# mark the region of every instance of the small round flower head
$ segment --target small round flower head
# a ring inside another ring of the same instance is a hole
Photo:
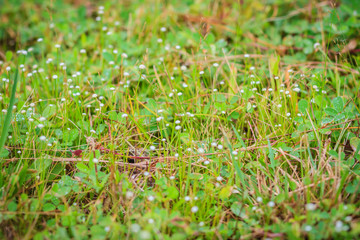
[[[146,69],[146,66],[142,64],[140,66],[139,64],[139,69],[142,69],[140,70]]]
[[[314,49],[318,48],[319,46],[320,48],[320,42],[319,44],[318,42],[314,44]]]
[[[130,191],[127,191],[126,194],[126,198],[129,199],[133,197],[134,195],[134,193]]]
[[[312,230],[312,226],[308,225],[306,225],[305,224],[304,229],[306,232],[310,232]]]
[[[100,161],[96,158],[93,158],[92,162],[93,160],[93,163],[98,163]]]
[[[340,232],[344,230],[343,229],[344,225],[342,221],[339,220],[335,222],[335,230],[336,232]]]
[[[37,127],[41,129],[45,126],[42,124],[38,124]]]
[[[39,120],[41,121],[45,121],[47,119],[44,117],[40,117]]]
[[[150,232],[145,230],[141,230],[143,231],[140,231],[139,236],[140,239],[148,240],[146,239],[152,239],[152,236]]]
[[[179,125],[175,127],[175,130],[180,130],[181,129],[181,125],[180,127]]]
[[[245,59],[246,58],[249,58],[251,56],[248,54],[244,54]]]
[[[155,197],[153,196],[148,196],[148,201],[152,202],[153,201],[155,200]]]
[[[104,230],[106,231],[104,232],[109,232],[110,231],[110,227],[108,226],[106,226]]]
[[[122,118],[127,118],[128,116],[125,112],[123,115],[122,113]]]
[[[46,141],[46,137],[45,136],[41,136],[38,138],[42,141]]]
[[[274,208],[275,204],[273,201],[270,201],[270,203],[269,201],[267,205],[272,208],[273,206]]]
[[[140,225],[139,225],[135,223],[130,226],[130,230],[135,233],[139,232],[141,229]]]
[[[160,30],[161,32],[165,32],[167,30],[166,27],[162,27]]]
[[[202,148],[198,148],[197,152],[198,150],[198,153],[202,154],[206,151]]]
[[[192,199],[188,196],[185,196],[184,200],[186,201],[190,201]]]
[[[257,202],[261,203],[263,201],[262,197],[257,197],[256,200]]]
[[[219,145],[216,147],[220,150],[222,150],[223,149],[223,145]]]
[[[199,226],[201,227],[204,226],[204,222],[199,222]]]
[[[192,214],[193,213],[196,213],[199,209],[197,206],[193,206],[191,209]]]
[[[218,181],[222,181],[224,179],[220,176],[219,176],[215,179]]]
[[[312,211],[316,209],[316,204],[312,203],[307,203],[309,204],[305,204],[307,205],[305,206],[307,211]]]
[[[153,151],[155,151],[156,147],[154,146],[150,146],[150,150]]]

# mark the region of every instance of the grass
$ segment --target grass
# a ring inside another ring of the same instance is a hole
[[[105,1],[102,6],[86,1],[15,1],[4,3],[0,11],[0,74],[2,80],[0,102],[1,139],[5,140],[0,162],[0,237],[7,239],[244,239],[354,239],[360,234],[359,95],[359,52],[357,46],[360,23],[355,3],[348,1],[335,5],[327,2],[289,1],[136,1],[127,2]],[[13,77],[18,70],[20,77]]]

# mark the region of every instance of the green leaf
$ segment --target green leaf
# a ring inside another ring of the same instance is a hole
[[[6,61],[9,61],[7,62],[11,61],[13,54],[11,51],[7,51],[6,54],[5,59],[6,57]]]
[[[344,105],[343,101],[341,97],[337,97],[333,99],[332,102],[332,103],[334,107],[337,112],[341,112],[343,110],[344,106]]]
[[[325,113],[331,116],[334,116],[338,114],[338,113],[335,109],[331,108],[326,108],[325,111]]]
[[[243,211],[242,204],[238,202],[234,202],[231,206],[231,210],[235,215],[240,217],[244,215],[242,209]]]
[[[45,205],[44,203],[43,210],[44,211],[52,211],[56,209],[56,206],[51,203],[46,203]]]
[[[114,59],[113,55],[108,52],[103,52],[103,56],[106,61],[111,62],[109,61],[114,61]]]
[[[219,194],[219,198],[223,200],[229,198],[232,193],[233,186],[224,186],[226,187],[222,188]]]
[[[56,113],[56,106],[54,105],[48,105],[44,110],[42,114],[43,117],[48,118],[52,116]]]
[[[359,155],[360,153],[360,138],[354,137],[353,136],[350,140],[350,144],[354,152],[358,153]]]
[[[81,172],[88,173],[90,172],[89,168],[84,164],[82,163],[78,163],[76,166]]]
[[[166,190],[167,196],[168,198],[173,200],[174,199],[178,198],[179,194],[179,193],[176,187],[172,186],[170,186],[167,190],[167,192]]]
[[[308,109],[308,104],[307,100],[303,99],[301,99],[298,103],[298,108],[301,113],[306,113],[307,107]]]
[[[5,158],[5,157],[9,156],[9,151],[6,149],[4,148],[0,150],[0,156],[1,158]]]
[[[9,203],[8,206],[7,205],[9,211],[15,212],[17,210],[17,206],[16,202],[13,201]]]
[[[239,112],[235,111],[234,112],[233,111],[229,117],[231,118],[229,119],[238,119],[240,116]]]

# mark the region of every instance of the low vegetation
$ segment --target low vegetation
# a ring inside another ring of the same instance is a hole
[[[0,121],[1,125],[0,194],[0,237],[7,239],[280,239],[354,239],[360,235],[360,168],[359,109],[360,105],[359,60],[359,8],[355,1],[248,1],[104,1],[101,5],[85,1],[6,1],[0,8]]]

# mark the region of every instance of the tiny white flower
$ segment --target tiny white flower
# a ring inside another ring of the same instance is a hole
[[[197,206],[193,206],[191,209],[192,214],[193,213],[196,213],[199,209]]]
[[[150,150],[153,151],[157,148],[154,146],[150,146]]]
[[[262,197],[257,197],[256,200],[257,202],[261,203],[263,201]]]
[[[41,136],[38,138],[42,141],[45,141],[46,139],[46,137],[45,136]]]
[[[314,44],[314,49],[318,48],[319,46],[320,48],[320,42],[319,44],[318,42]]]
[[[223,145],[219,145],[216,147],[220,150],[223,149]]]
[[[310,232],[312,230],[312,226],[308,225],[307,224],[304,228],[304,229],[306,232]]]
[[[312,203],[308,203],[307,205],[306,203],[306,210],[311,211],[315,210],[316,208],[316,204]]]
[[[198,153],[202,154],[206,151],[202,148],[198,148],[197,152],[198,150]]]

